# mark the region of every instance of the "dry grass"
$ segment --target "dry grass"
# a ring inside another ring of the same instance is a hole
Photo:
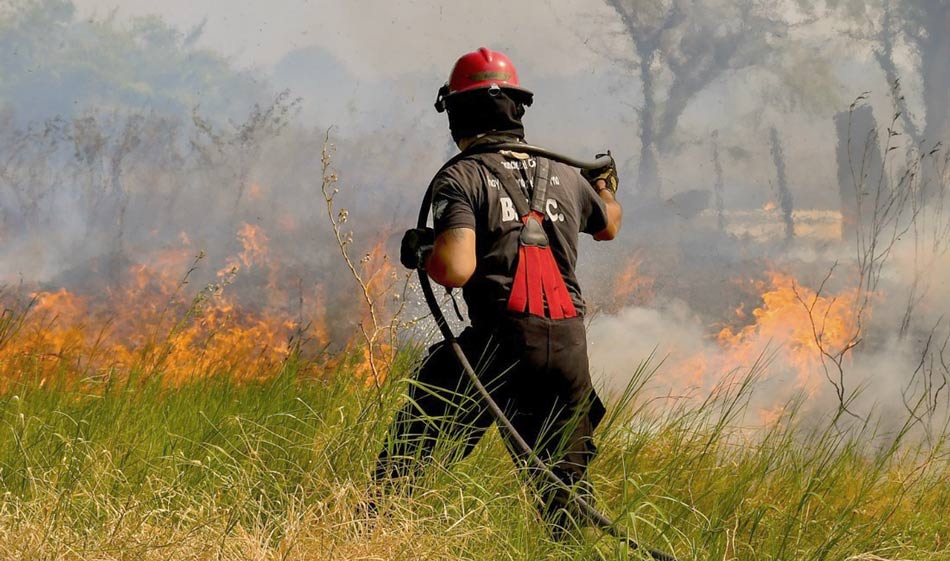
[[[351,373],[347,361],[315,378],[312,365],[292,358],[250,381],[235,381],[223,372],[171,387],[156,377],[116,376],[114,382],[37,382],[25,372],[1,372],[13,381],[0,399],[0,559],[222,559],[419,560],[436,559],[634,559],[638,556],[594,531],[583,532],[572,545],[552,543],[535,513],[534,495],[523,485],[495,432],[468,459],[450,469],[438,464],[424,474],[411,497],[397,492],[381,500],[379,518],[361,516],[368,475],[417,353],[404,350],[379,394]],[[755,386],[751,378],[728,385],[706,403],[657,408],[644,407],[643,383],[650,375],[643,369],[597,435],[601,450],[591,469],[600,505],[642,542],[673,551],[682,559],[942,560],[948,557],[945,520],[950,518],[950,473],[942,442],[924,448],[900,423],[846,430],[798,415],[794,406],[772,427],[752,434],[736,422]]]

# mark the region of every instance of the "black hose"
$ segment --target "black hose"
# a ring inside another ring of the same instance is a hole
[[[462,366],[464,371],[478,392],[501,429],[509,436],[521,453],[525,455],[533,466],[541,471],[550,482],[570,492],[571,488],[538,457],[512,424],[481,382],[456,339],[442,312],[426,273],[421,268],[418,272],[420,284],[427,304],[445,340],[451,347]],[[443,169],[472,154],[508,150],[532,154],[561,162],[573,167],[585,169],[594,169],[605,166],[609,161],[606,157],[592,162],[578,160],[535,146],[519,143],[499,143],[478,147],[469,151],[464,151],[451,159],[441,168]],[[583,517],[589,520],[606,533],[625,542],[633,549],[640,549],[641,545],[617,529],[615,523],[578,495],[571,493],[571,497]],[[417,228],[426,228],[431,205],[434,180],[429,185],[424,196],[417,223]],[[673,556],[662,551],[643,547],[655,561],[677,561]]]

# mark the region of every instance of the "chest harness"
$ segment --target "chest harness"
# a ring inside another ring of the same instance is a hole
[[[498,180],[511,200],[521,220],[516,267],[507,306],[509,311],[534,315],[557,320],[575,317],[577,312],[551,249],[548,236],[544,228],[546,195],[550,179],[550,160],[540,157],[529,159],[528,155],[515,152],[505,151],[500,153],[488,153],[475,156]],[[528,175],[529,162],[535,162],[533,179]],[[510,156],[515,159],[508,159],[504,156]],[[530,200],[526,194],[530,192]]]

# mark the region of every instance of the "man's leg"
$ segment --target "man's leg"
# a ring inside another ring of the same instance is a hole
[[[436,453],[444,452],[446,461],[455,462],[467,456],[482,437],[493,420],[463,371],[461,365],[448,345],[441,343],[431,347],[416,378],[410,383],[408,401],[398,413],[390,429],[386,444],[378,456],[373,479],[379,483],[411,480]],[[491,370],[492,360],[486,355],[487,339],[467,329],[458,339],[472,363],[484,369]]]
[[[597,453],[592,438],[593,427],[588,412],[589,407],[577,405],[573,406],[559,401],[555,398],[545,409],[532,411],[519,407],[519,414],[514,415],[513,424],[538,457],[571,491],[552,481],[541,471],[529,463],[526,472],[530,481],[537,489],[542,502],[540,509],[542,516],[549,525],[552,535],[559,540],[564,537],[576,527],[586,525],[585,513],[578,510],[571,497],[575,495],[581,496],[588,504],[593,504],[593,495],[587,474],[588,465]],[[522,461],[528,460],[520,454],[515,454]]]
[[[565,483],[588,502],[592,502],[593,496],[586,474],[588,466],[596,452],[591,433],[604,415],[604,408],[594,392],[589,375],[585,330],[581,318],[559,321],[529,318],[518,322],[522,338],[519,342],[525,354],[512,391],[516,411],[512,416],[512,423],[541,460]],[[542,473],[530,467],[528,472],[543,501],[542,514],[549,523],[554,537],[561,538],[574,527],[585,524],[584,516],[571,503],[571,492],[552,482]]]

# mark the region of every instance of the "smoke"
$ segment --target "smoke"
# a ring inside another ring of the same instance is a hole
[[[821,246],[798,236],[785,247],[781,227],[763,233],[763,239],[745,249],[759,252],[759,272],[748,254],[740,260],[749,270],[732,269],[728,258],[719,257],[700,266],[707,279],[698,293],[679,285],[669,290],[654,273],[649,253],[637,253],[637,275],[625,282],[650,285],[654,298],[646,302],[614,303],[614,307],[593,318],[590,327],[591,364],[595,379],[608,395],[621,393],[645,360],[659,367],[647,394],[702,400],[719,383],[737,373],[755,372],[760,378],[746,421],[753,423],[773,420],[777,408],[805,396],[804,410],[816,420],[846,411],[845,418],[863,420],[878,414],[889,428],[896,428],[910,417],[922,419],[921,427],[939,427],[948,413],[950,381],[950,325],[945,304],[950,296],[950,253],[945,242],[949,224],[943,203],[931,198],[926,206],[906,216],[898,238],[879,237],[876,258],[884,262],[877,282],[870,270],[862,269],[851,240],[832,240],[820,235]],[[694,267],[681,262],[672,266],[679,276],[694,278]],[[918,184],[919,196],[929,198],[927,184]],[[864,221],[856,226],[866,235],[871,226]]]
[[[684,13],[677,2],[633,15],[630,2],[564,3],[544,7],[488,1],[475,4],[352,2],[283,10],[208,2],[126,3],[112,16],[109,2],[43,0],[9,2],[0,18],[0,281],[33,294],[72,290],[107,308],[146,271],[159,294],[186,274],[196,254],[204,254],[186,289],[218,283],[242,314],[301,326],[325,323],[318,343],[341,348],[361,324],[360,301],[328,223],[320,155],[330,128],[334,171],[341,178],[332,216],[345,209],[356,264],[371,267],[374,290],[398,284],[399,270],[380,255],[394,255],[400,231],[411,224],[427,179],[453,150],[443,117],[430,109],[434,94],[459,54],[483,44],[508,51],[537,99],[525,118],[529,141],[583,157],[610,147],[619,160],[626,223],[619,239],[606,245],[583,240],[579,275],[592,311],[590,355],[600,383],[612,392],[623,388],[634,366],[650,356],[666,359],[655,380],[657,394],[702,396],[726,374],[768,359],[757,411],[769,411],[802,392],[831,411],[844,393],[861,392],[851,406],[859,416],[882,404],[900,411],[917,391],[941,398],[947,283],[945,188],[949,183],[941,152],[926,157],[927,173],[899,180],[914,165],[917,130],[941,130],[939,111],[941,73],[930,51],[919,53],[923,78],[904,82],[921,126],[913,128],[881,116],[893,114],[886,79],[897,68],[915,68],[898,54],[842,37],[827,21],[810,24],[764,5],[749,14],[709,1],[695,13]],[[883,154],[888,191],[908,189],[899,218],[875,227],[873,196],[842,209],[841,192],[858,198],[870,184],[841,185],[843,151],[831,115],[846,109],[836,92],[854,93],[875,90],[858,110],[866,123],[880,122],[870,153]],[[882,244],[862,263],[862,246],[872,233]],[[835,339],[817,327],[832,320],[844,326]],[[778,171],[779,194],[767,188]],[[936,50],[946,41],[925,33]],[[880,56],[899,63],[881,70]],[[156,9],[164,15],[128,19]],[[849,223],[842,239],[842,211]]]

